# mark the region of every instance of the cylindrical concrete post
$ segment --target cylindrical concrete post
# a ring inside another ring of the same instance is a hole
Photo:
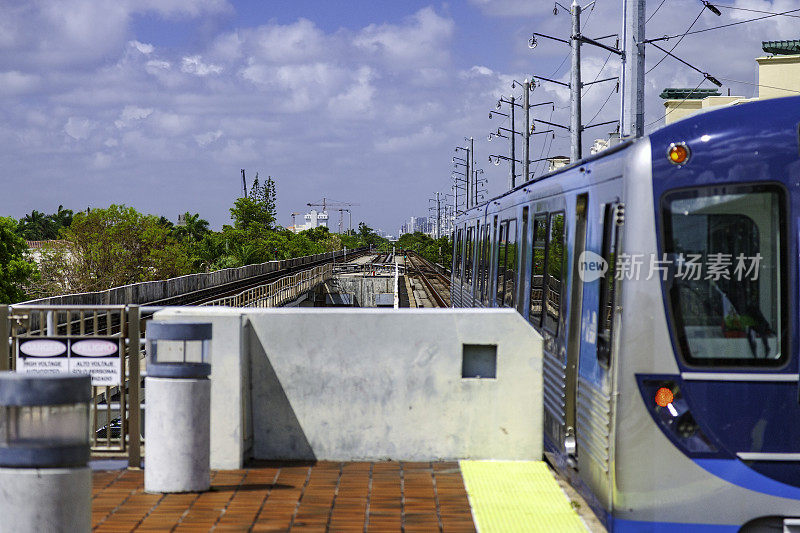
[[[148,359],[145,383],[146,401],[145,433],[146,439],[144,478],[146,492],[155,493],[195,492],[208,490],[210,486],[210,370],[208,346],[211,336],[211,324],[156,322],[147,323],[146,335]]]
[[[91,528],[91,473],[87,465],[89,457],[89,405],[91,393],[91,383],[89,375],[29,375],[0,371],[0,531],[88,532]]]

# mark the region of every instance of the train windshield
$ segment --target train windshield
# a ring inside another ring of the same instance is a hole
[[[785,344],[788,291],[785,285],[785,249],[782,232],[785,225],[783,190],[775,186],[739,186],[698,189],[667,194],[663,203],[665,255],[650,263],[660,265],[668,288],[674,331],[682,354],[687,363],[700,366],[775,366],[785,363],[788,348]]]

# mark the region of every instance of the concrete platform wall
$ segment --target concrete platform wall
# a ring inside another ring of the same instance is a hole
[[[542,453],[542,345],[540,336],[513,310],[454,309],[438,310],[296,309],[234,310],[230,309],[175,308],[159,313],[157,319],[211,320],[214,324],[212,347],[212,469],[225,467],[249,454],[258,459],[311,459],[326,460],[539,459]],[[463,345],[497,345],[496,378],[462,378]],[[241,326],[238,338],[229,329]]]

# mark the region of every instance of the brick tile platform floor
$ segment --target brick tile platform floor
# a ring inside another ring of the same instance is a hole
[[[169,494],[144,494],[143,471],[124,470],[94,472],[92,516],[94,530],[105,532],[142,531],[352,531],[458,532],[475,530],[458,462],[417,463],[401,462],[347,462],[287,463],[263,462],[241,470],[212,472],[211,490],[204,493]]]

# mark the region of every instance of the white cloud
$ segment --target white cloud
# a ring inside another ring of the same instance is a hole
[[[10,95],[18,95],[31,92],[39,87],[40,81],[39,75],[28,74],[17,71],[9,71],[7,72],[0,72],[0,94]]]
[[[367,26],[354,40],[355,45],[390,62],[394,68],[415,68],[446,63],[450,58],[449,43],[456,25],[452,19],[439,16],[432,8],[428,7],[419,11],[407,20],[405,24],[397,25],[387,24]]]
[[[372,110],[373,104],[373,98],[376,92],[376,88],[370,83],[375,73],[368,67],[360,67],[356,74],[354,83],[342,93],[335,96],[329,100],[328,105],[329,110],[336,116],[347,116],[368,113]]]
[[[222,135],[222,130],[217,130],[215,131],[209,131],[202,134],[194,135],[194,138],[197,144],[202,147],[205,147],[219,139]]]
[[[143,108],[135,106],[125,106],[125,107],[120,114],[118,119],[114,123],[118,129],[129,125],[133,122],[145,119],[153,113],[153,108]]]
[[[154,47],[152,44],[142,43],[135,40],[131,40],[128,44],[139,51],[141,53],[146,55],[150,54],[154,51]]]
[[[469,3],[478,6],[485,15],[505,17],[528,16],[540,15],[552,10],[551,3],[533,0],[469,0]]]
[[[76,140],[84,140],[88,138],[90,131],[94,128],[94,123],[89,119],[81,117],[70,117],[67,121],[64,127],[65,133]]]
[[[314,23],[306,19],[299,19],[296,23],[285,25],[272,24],[259,27],[254,30],[247,30],[242,32],[246,42],[247,50],[256,60],[283,64],[301,62],[318,59],[323,56],[326,50],[326,36]]]
[[[183,73],[188,73],[203,77],[212,74],[217,74],[221,73],[223,69],[221,66],[204,63],[200,55],[193,55],[195,56],[183,57],[181,69]]]
[[[428,147],[441,144],[445,138],[445,134],[439,129],[434,129],[431,125],[427,125],[421,130],[407,135],[394,137],[383,140],[379,140],[375,142],[375,147],[377,151],[382,153],[405,152],[423,147]]]

